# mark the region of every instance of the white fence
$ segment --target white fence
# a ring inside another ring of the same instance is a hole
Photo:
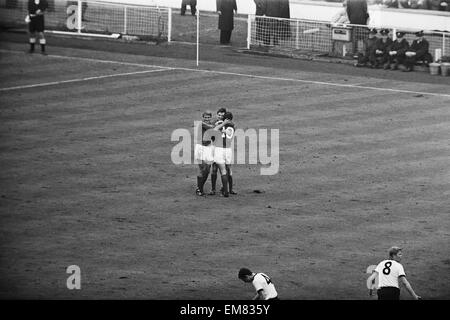
[[[119,34],[133,35],[170,41],[171,37],[171,23],[172,9],[163,7],[148,5],[133,5],[113,3],[102,1],[93,1],[89,0],[75,1],[53,0],[55,1],[48,1],[49,7],[45,15],[45,19],[46,31],[73,34],[97,36],[112,36]],[[11,0],[5,2],[2,8],[0,8],[0,20],[2,26],[15,27],[25,27],[24,19],[27,14],[27,0]]]
[[[363,41],[367,38],[368,32],[368,26],[352,25],[335,25],[324,22],[310,20],[290,19],[285,19],[262,16],[248,15],[248,22],[247,49],[262,47],[267,47],[274,50],[318,54],[333,56],[339,56],[352,55],[363,49]],[[450,33],[424,30],[424,35],[430,45],[429,51],[434,57],[436,49],[440,49],[441,55],[450,55]],[[419,29],[400,29],[406,33],[405,37],[411,44],[414,39],[414,34]],[[390,36],[395,39],[395,33],[400,30],[394,28],[385,28],[390,30]],[[385,27],[378,25],[377,30]]]

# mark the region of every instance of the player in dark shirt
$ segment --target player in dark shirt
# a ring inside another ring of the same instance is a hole
[[[28,24],[28,27],[30,36],[29,40],[30,46],[29,53],[33,53],[34,51],[36,40],[36,31],[39,36],[39,42],[41,46],[41,53],[45,55],[46,54],[45,49],[46,41],[44,35],[45,24],[44,21],[44,13],[48,6],[47,0],[28,0],[28,15],[26,20]]]
[[[211,168],[211,191],[208,195],[215,195],[216,193],[216,188],[217,174],[218,168],[217,164],[213,161]],[[217,112],[217,118],[215,122],[215,125],[219,125],[223,123],[225,113],[227,112],[225,108],[221,107]]]
[[[222,188],[222,195],[225,197],[229,197],[229,194],[237,194],[232,190],[233,185],[233,181],[232,177],[231,166],[233,155],[231,146],[234,135],[235,127],[234,123],[232,122],[233,116],[231,112],[227,112],[224,116],[223,128],[221,128],[222,135],[222,139],[216,139],[214,142],[214,161],[220,170],[223,187]]]
[[[194,156],[196,161],[200,161],[199,166],[199,174],[197,177],[197,185],[196,194],[200,196],[204,195],[203,187],[208,177],[211,165],[214,159],[213,152],[214,148],[211,142],[214,138],[215,134],[219,130],[228,122],[224,122],[216,126],[212,122],[212,112],[206,110],[202,115],[201,132],[201,136],[198,137],[198,141],[196,141],[194,152]]]

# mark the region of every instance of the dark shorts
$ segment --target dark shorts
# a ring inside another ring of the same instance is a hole
[[[400,289],[395,287],[383,287],[377,290],[378,300],[400,300]]]
[[[32,17],[30,22],[29,25],[29,31],[32,32],[44,32],[44,16],[35,16],[37,17]]]

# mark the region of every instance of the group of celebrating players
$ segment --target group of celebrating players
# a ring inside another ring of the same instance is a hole
[[[233,182],[231,166],[233,157],[232,148],[232,140],[234,136],[235,125],[232,121],[234,116],[224,108],[220,108],[217,112],[217,118],[213,119],[212,111],[205,111],[202,115],[202,129],[201,136],[196,143],[194,153],[195,160],[199,161],[199,173],[197,177],[197,186],[196,193],[199,197],[205,195],[204,186],[211,172],[211,190],[209,195],[215,195],[216,191],[217,173],[220,172],[222,184],[221,195],[228,198],[230,194],[237,194],[233,190]]]

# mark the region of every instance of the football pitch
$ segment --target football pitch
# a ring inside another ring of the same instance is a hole
[[[137,53],[111,50],[92,50],[66,46],[49,46],[49,56],[25,54],[26,43],[0,42],[0,242],[1,298],[96,299],[249,299],[254,296],[253,288],[236,277],[241,266],[270,275],[281,298],[286,300],[335,299],[376,299],[368,296],[366,268],[385,259],[389,246],[398,245],[404,248],[403,264],[409,281],[422,299],[450,299],[450,78],[379,70],[353,70],[353,66],[246,55],[224,47],[213,49],[223,56],[204,60],[197,67],[192,56],[193,46],[171,45],[177,55],[165,56],[162,48],[149,45]],[[195,195],[197,164],[175,165],[171,159],[172,148],[178,143],[170,138],[175,129],[191,129],[206,108],[216,112],[219,107],[229,108],[239,129],[279,129],[279,172],[274,175],[260,175],[261,164],[232,165],[236,194],[230,197]],[[68,290],[66,267],[77,264],[81,270],[81,290]],[[401,299],[411,299],[406,290],[402,290]]]

